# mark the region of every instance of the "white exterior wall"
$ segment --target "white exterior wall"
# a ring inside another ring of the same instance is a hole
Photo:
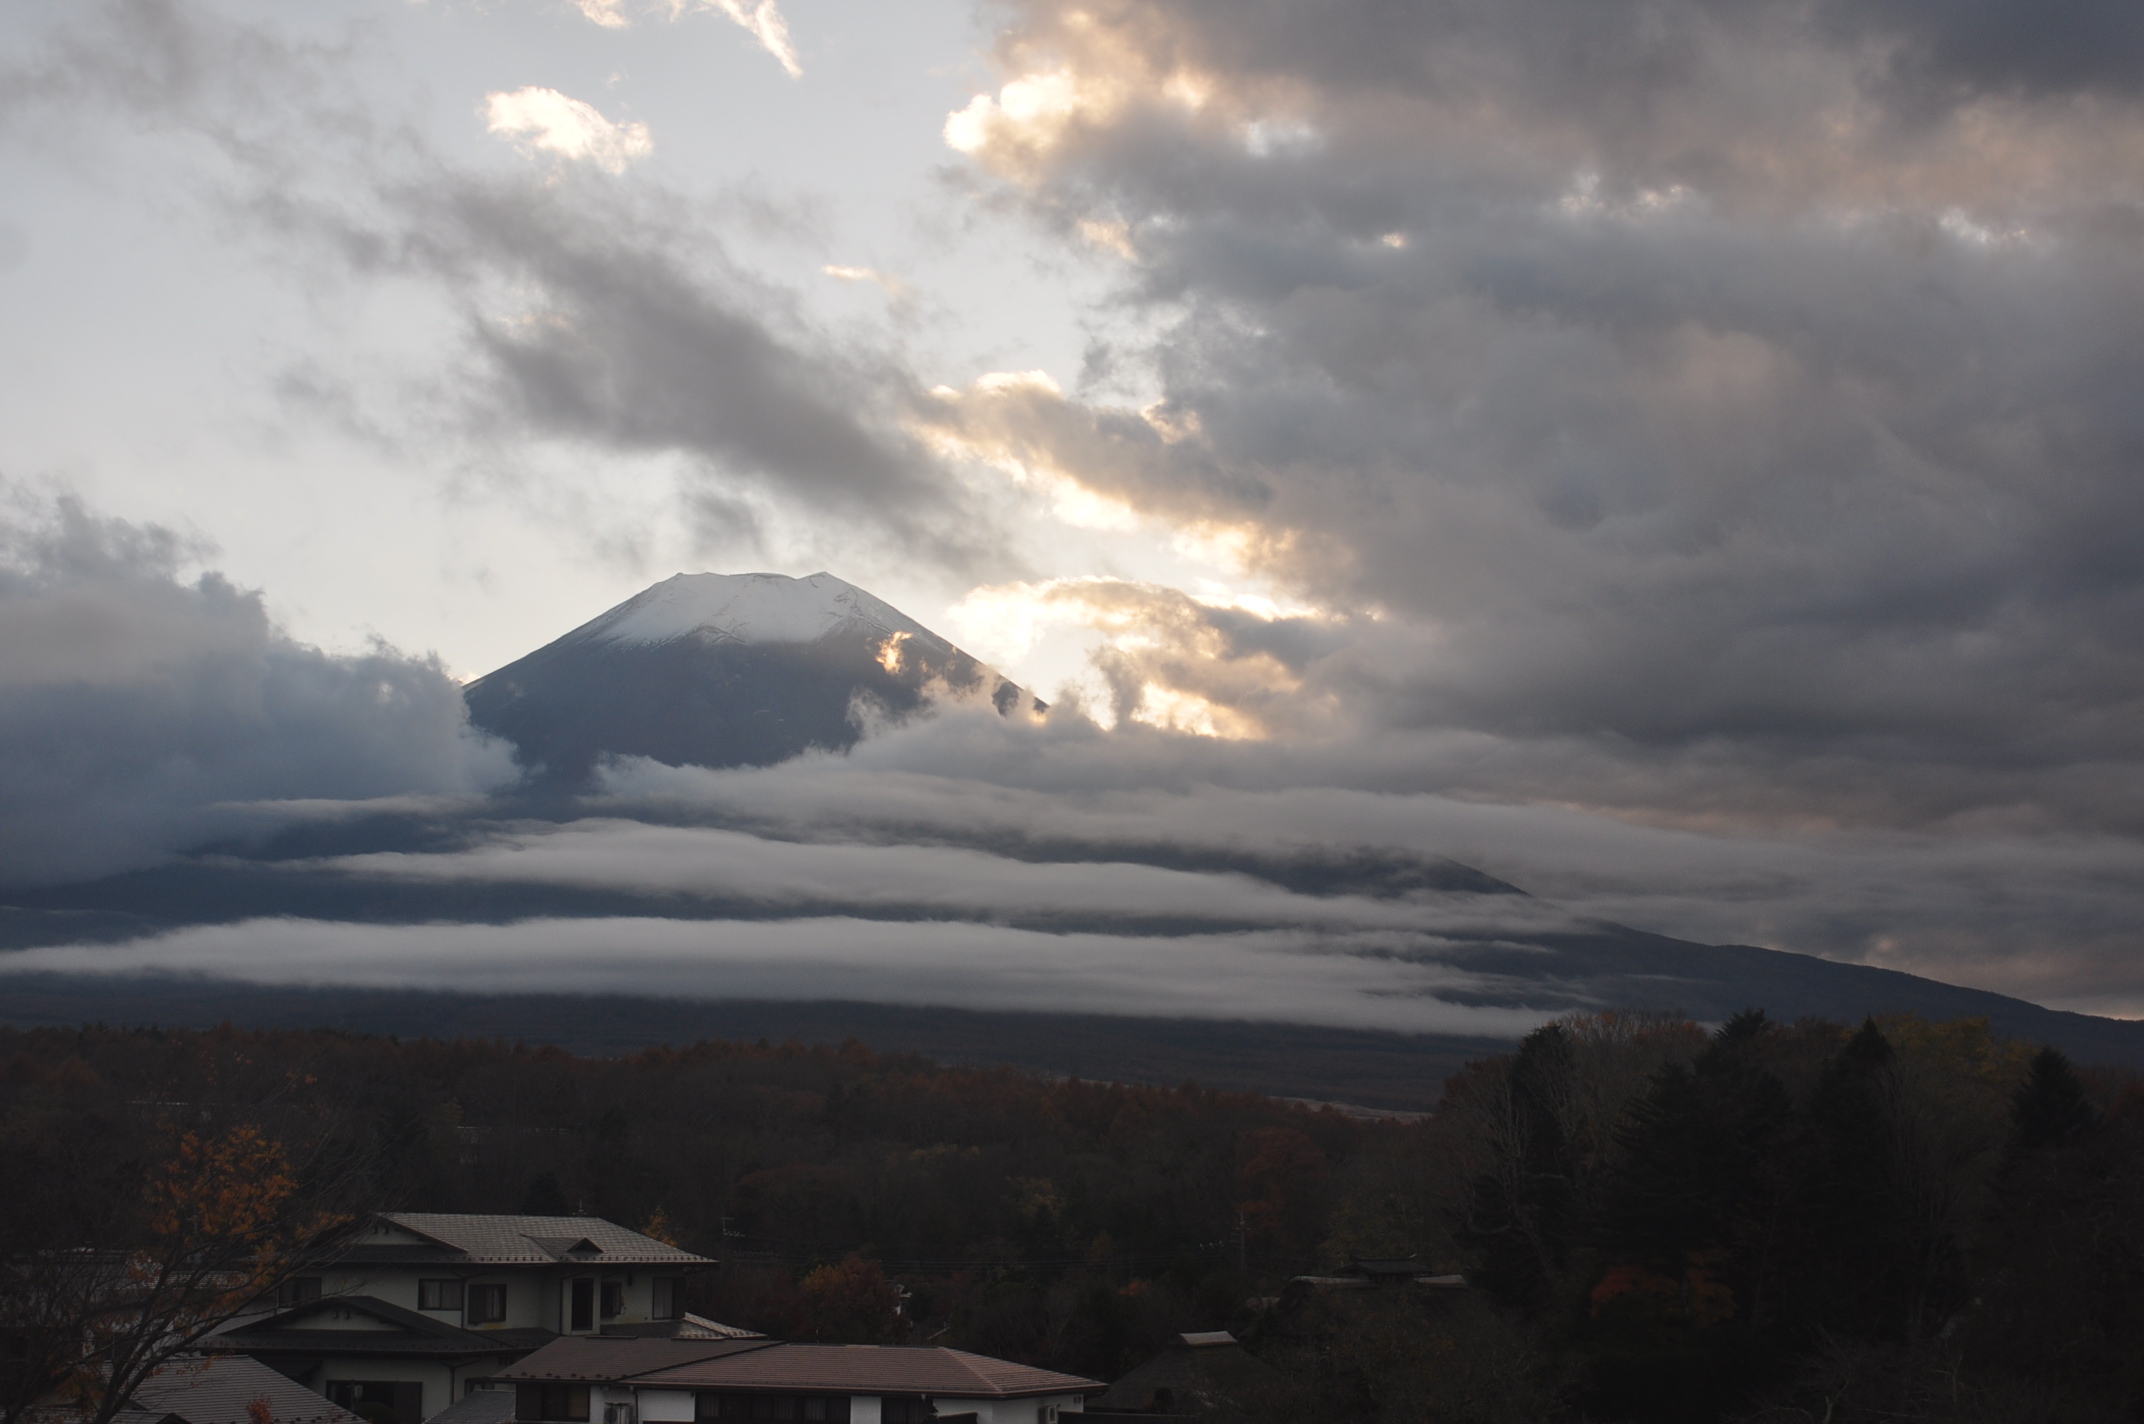
[[[692,1391],[643,1389],[637,1391],[639,1418],[646,1424],[691,1424],[695,1417],[695,1397]]]
[[[972,1408],[978,1416],[978,1424],[1035,1424],[1040,1409],[1054,1403],[1064,1413],[1077,1412],[1079,1395],[1029,1397],[1007,1400],[945,1400],[934,1397],[934,1402],[941,1413],[960,1413]]]
[[[594,1324],[642,1324],[654,1320],[654,1281],[659,1277],[683,1279],[683,1267],[581,1265],[563,1263],[514,1266],[385,1266],[329,1265],[318,1272],[322,1297],[370,1296],[454,1326],[477,1331],[537,1328],[565,1333],[568,1322],[569,1281],[583,1277],[595,1282],[597,1312]],[[481,1284],[506,1284],[506,1319],[474,1325],[467,1320],[468,1287]],[[464,1307],[456,1310],[421,1310],[419,1284],[424,1279],[458,1279],[464,1284]],[[362,1234],[355,1244],[368,1247],[429,1246],[425,1239],[382,1222]],[[608,1317],[601,1315],[601,1287],[612,1282],[622,1287],[622,1312]],[[275,1313],[277,1307],[271,1299],[245,1315],[253,1317]],[[352,1322],[337,1322],[337,1328],[363,1328]]]
[[[1069,1394],[1008,1400],[959,1398],[951,1396],[933,1396],[934,1405],[939,1413],[954,1414],[972,1411],[978,1415],[978,1424],[1035,1424],[1039,1406],[1055,1403],[1063,1414],[1080,1413],[1082,1396]],[[692,1391],[640,1389],[637,1394],[639,1424],[691,1424],[695,1417],[695,1399]],[[880,1424],[882,1413],[880,1397],[851,1395],[849,1424]]]

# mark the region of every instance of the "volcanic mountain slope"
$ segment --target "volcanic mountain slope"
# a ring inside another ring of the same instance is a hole
[[[767,765],[815,748],[845,750],[862,736],[858,712],[867,705],[897,720],[935,697],[988,698],[1001,713],[1045,710],[1030,694],[889,604],[824,571],[802,579],[773,574],[677,574],[538,650],[467,685],[471,723],[512,743],[521,762],[567,780],[583,778],[601,755],[641,755],[672,765]]]

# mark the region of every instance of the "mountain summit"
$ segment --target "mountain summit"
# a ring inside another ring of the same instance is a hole
[[[817,748],[844,750],[860,739],[865,707],[898,719],[941,697],[988,698],[1000,713],[1044,709],[1030,694],[886,602],[824,571],[801,579],[775,574],[680,574],[651,587],[553,642],[469,684],[464,690],[473,725],[513,742],[518,761],[565,779],[583,778],[602,755],[640,755],[674,765],[765,765]]]

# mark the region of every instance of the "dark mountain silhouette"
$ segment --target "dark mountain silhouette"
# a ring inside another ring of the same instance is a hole
[[[1002,713],[1044,710],[1030,694],[921,624],[861,589],[823,572],[801,579],[766,573],[676,575],[505,667],[474,681],[464,690],[473,724],[514,744],[518,761],[557,780],[582,780],[602,755],[643,756],[668,764],[716,767],[775,764],[811,749],[845,750],[858,740],[870,715],[900,719],[936,698],[987,699]]]

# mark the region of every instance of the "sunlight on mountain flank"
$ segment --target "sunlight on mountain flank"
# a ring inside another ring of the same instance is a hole
[[[889,673],[897,675],[903,671],[904,661],[904,645],[913,637],[909,632],[902,630],[891,633],[880,646],[878,662]]]

